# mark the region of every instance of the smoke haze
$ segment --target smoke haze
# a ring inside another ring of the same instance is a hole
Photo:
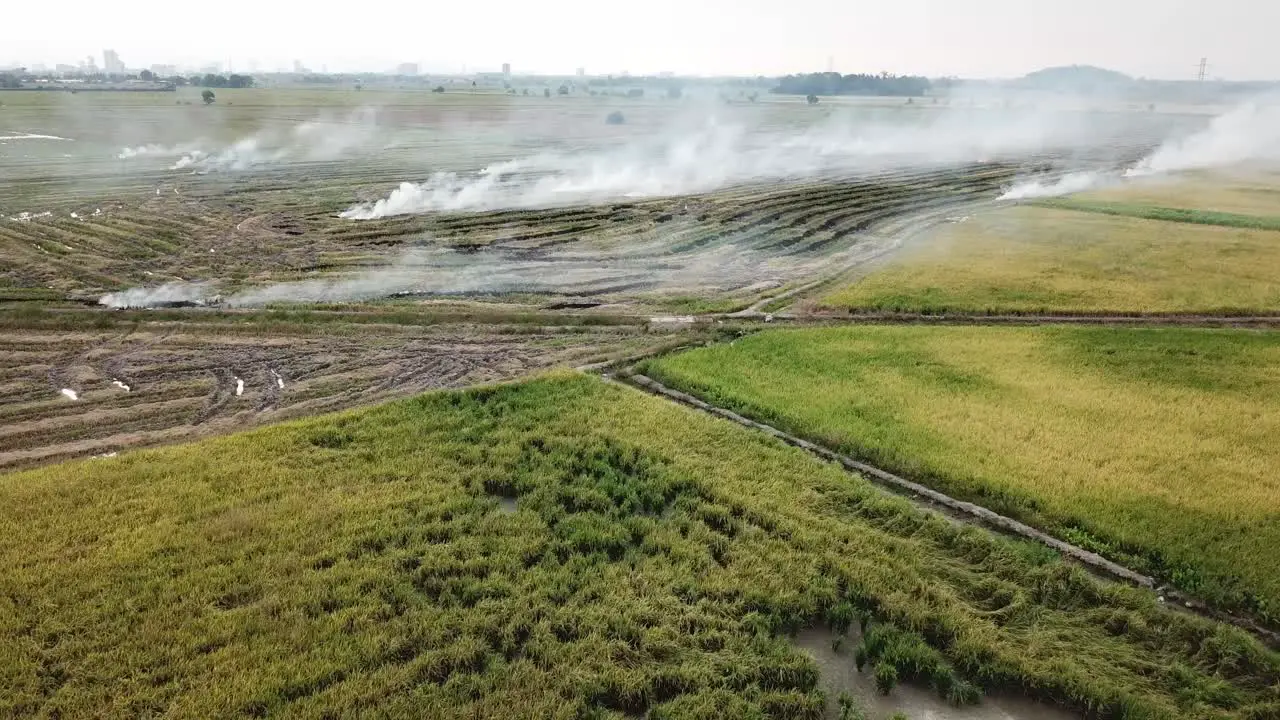
[[[1186,138],[1167,142],[1126,174],[1131,177],[1228,166],[1251,162],[1274,162],[1280,160],[1280,96],[1273,95],[1246,103],[1214,119],[1209,127]]]
[[[184,302],[199,302],[208,297],[212,290],[212,285],[208,283],[196,283],[174,282],[155,287],[136,287],[123,291],[102,296],[99,300],[99,304],[114,308],[143,308],[166,304]]]
[[[127,161],[146,158],[176,158],[169,167],[170,170],[190,170],[198,172],[223,171],[243,171],[265,166],[294,162],[309,162],[341,159],[361,150],[378,145],[377,109],[366,108],[341,118],[323,118],[299,123],[286,128],[267,128],[222,146],[206,139],[170,145],[153,143],[123,148],[115,155],[117,159]]]
[[[692,129],[677,129],[633,141],[619,148],[581,153],[543,153],[493,164],[477,173],[436,172],[422,183],[403,182],[385,198],[352,206],[340,215],[348,219],[365,220],[420,212],[529,208],[601,202],[614,199],[703,193],[739,183],[851,175],[893,167],[914,167],[1011,158],[1051,149],[1088,148],[1094,153],[1126,153],[1125,143],[1141,142],[1153,131],[1139,127],[1144,118],[1108,118],[1106,123],[1081,113],[974,109],[937,111],[922,109],[924,115],[866,120],[846,112],[834,112],[828,120],[804,132],[762,131],[712,117]]]

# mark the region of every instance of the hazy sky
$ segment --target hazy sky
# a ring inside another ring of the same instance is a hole
[[[1031,0],[655,0],[623,4],[598,0],[485,0],[443,3],[437,0],[315,3],[227,0],[201,5],[154,0],[66,0],[52,5],[12,0],[0,15],[0,64],[77,62],[92,53],[101,66],[103,48],[114,48],[130,68],[158,63],[201,64],[218,61],[246,71],[253,60],[261,70],[273,70],[297,59],[316,70],[385,70],[399,62],[420,62],[425,71],[493,70],[508,61],[516,72],[568,73],[581,66],[594,73],[774,74],[824,70],[830,60],[839,72],[889,72],[972,77],[1014,77],[1045,66],[1079,63],[1105,66],[1138,76],[1191,79],[1201,56],[1210,58],[1209,76],[1231,79],[1280,79],[1280,3],[1276,0],[1077,0],[1049,3]]]

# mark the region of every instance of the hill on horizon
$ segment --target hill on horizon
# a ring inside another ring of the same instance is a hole
[[[1072,65],[1046,68],[1028,74],[1019,80],[1018,84],[1027,87],[1050,90],[1091,91],[1124,87],[1132,84],[1136,81],[1130,76],[1120,72],[1090,65]]]

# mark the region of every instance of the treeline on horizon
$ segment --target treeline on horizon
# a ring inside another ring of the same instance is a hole
[[[250,88],[256,86],[253,76],[233,73],[228,75],[209,73],[203,75],[195,74],[189,76],[177,75],[169,77],[157,75],[148,69],[135,74],[84,73],[76,75],[71,79],[83,83],[94,84],[125,83],[138,81],[179,86],[189,85],[195,87],[218,88]],[[0,89],[43,89],[39,86],[29,86],[24,79],[28,77],[40,82],[44,81],[57,86],[66,84],[66,78],[55,78],[51,75],[21,75],[14,73],[5,72],[0,74]]]
[[[884,73],[878,75],[866,74],[841,75],[835,72],[824,72],[785,76],[781,78],[778,85],[770,91],[777,94],[814,95],[851,95],[917,97],[924,95],[930,89],[930,80],[921,76],[895,75]]]

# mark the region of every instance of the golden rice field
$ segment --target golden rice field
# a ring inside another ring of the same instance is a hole
[[[642,368],[660,381],[932,484],[945,491],[1018,516],[1149,571],[1217,603],[1250,609],[1275,621],[1280,612],[1280,477],[1280,443],[1280,335],[1261,331],[1055,327],[854,327],[773,331],[648,362]]]
[[[965,222],[948,225],[875,270],[818,300],[819,305],[828,309],[922,312],[1117,314],[1136,313],[1183,314],[1273,314],[1280,310],[1280,231],[1157,220],[1034,206],[1017,206],[975,215]]]
[[[1079,712],[1119,718],[1265,718],[1280,710],[1280,657],[1241,631],[1162,606],[1152,592],[1101,582],[1042,548],[951,523],[781,442],[621,386],[564,371],[526,383],[440,393],[179,446],[0,475],[0,715],[12,717],[237,717],[820,718],[836,699],[823,696],[819,664],[789,638],[805,628],[863,631],[856,648],[836,646],[834,673],[873,675],[881,693],[909,681],[959,705],[980,702],[983,691],[1022,693]],[[1043,704],[1023,717],[1057,717]]]

